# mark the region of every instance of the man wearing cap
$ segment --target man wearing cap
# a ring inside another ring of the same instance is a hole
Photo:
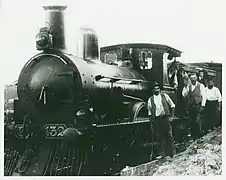
[[[205,116],[204,127],[205,133],[209,131],[207,130],[213,130],[214,126],[217,126],[217,123],[219,120],[217,116],[217,113],[220,113],[222,104],[222,99],[221,94],[218,88],[214,86],[214,81],[212,77],[209,77],[207,82],[208,84],[206,88],[205,89],[205,95],[202,102],[202,106],[205,106]]]
[[[205,109],[201,105],[203,98],[204,94],[204,90],[205,88],[203,84],[198,82],[197,79],[197,75],[195,74],[191,74],[190,76],[191,84],[184,87],[182,93],[183,97],[186,97],[188,100],[188,113],[190,117],[190,125],[191,133],[193,140],[197,139],[197,138],[201,137],[201,136],[203,132],[202,121],[201,123],[200,115],[203,111]]]
[[[147,104],[149,118],[151,123],[152,124],[160,143],[161,149],[161,154],[163,159],[166,155],[167,156],[173,157],[174,153],[174,145],[173,141],[174,141],[172,134],[172,128],[170,122],[172,119],[173,115],[174,117],[175,105],[168,95],[160,92],[160,87],[158,83],[154,83],[153,90],[153,96],[151,96],[148,100],[148,106]]]

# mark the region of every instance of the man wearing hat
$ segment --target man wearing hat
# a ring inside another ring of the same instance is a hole
[[[204,90],[205,88],[203,84],[198,82],[197,79],[197,75],[195,74],[191,74],[190,76],[191,84],[188,85],[183,88],[182,95],[188,99],[188,112],[190,119],[190,125],[191,133],[193,140],[197,139],[197,138],[201,137],[201,136],[203,132],[202,122],[200,118],[200,114],[202,113],[204,109],[201,105],[204,95]]]
[[[222,99],[221,94],[218,88],[214,86],[214,81],[212,77],[209,77],[207,81],[207,86],[205,89],[205,95],[202,102],[202,106],[205,106],[205,120],[204,122],[205,132],[208,132],[208,130],[213,130],[214,126],[217,126],[217,122],[218,122],[220,118],[218,116],[217,118],[217,113],[220,113],[222,104]]]
[[[174,140],[172,134],[172,128],[170,122],[171,121],[174,114],[175,109],[175,105],[168,95],[164,93],[161,93],[160,89],[160,85],[156,82],[155,81],[153,88],[153,96],[151,96],[148,100],[148,106],[147,104],[149,118],[150,118],[151,125],[152,124],[160,143],[161,149],[161,154],[163,159],[166,155],[172,157],[174,154],[174,146],[173,142]]]

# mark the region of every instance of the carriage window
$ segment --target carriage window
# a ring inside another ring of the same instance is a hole
[[[150,52],[141,52],[140,55],[139,62],[141,70],[142,69],[151,69],[152,67],[152,53]]]

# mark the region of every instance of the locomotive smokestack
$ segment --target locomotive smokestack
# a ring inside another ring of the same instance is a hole
[[[44,9],[46,13],[45,17],[47,19],[45,20],[47,25],[48,25],[50,29],[50,33],[52,34],[52,43],[53,49],[59,49],[63,50],[66,48],[65,45],[65,38],[64,21],[64,10],[68,7],[66,6],[43,6]]]

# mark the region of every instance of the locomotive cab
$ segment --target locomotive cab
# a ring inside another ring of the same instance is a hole
[[[127,64],[128,68],[134,69],[141,73],[149,83],[150,87],[154,81],[158,81],[164,91],[167,91],[172,99],[175,100],[174,90],[169,80],[168,73],[168,67],[171,62],[175,61],[175,59],[181,55],[181,51],[175,49],[168,46],[156,44],[147,44],[139,43],[133,44],[132,42],[128,44],[121,44],[103,47],[101,48],[101,52],[100,56],[103,63],[118,65],[120,61],[125,62],[120,64]],[[149,88],[149,93],[153,92]]]

